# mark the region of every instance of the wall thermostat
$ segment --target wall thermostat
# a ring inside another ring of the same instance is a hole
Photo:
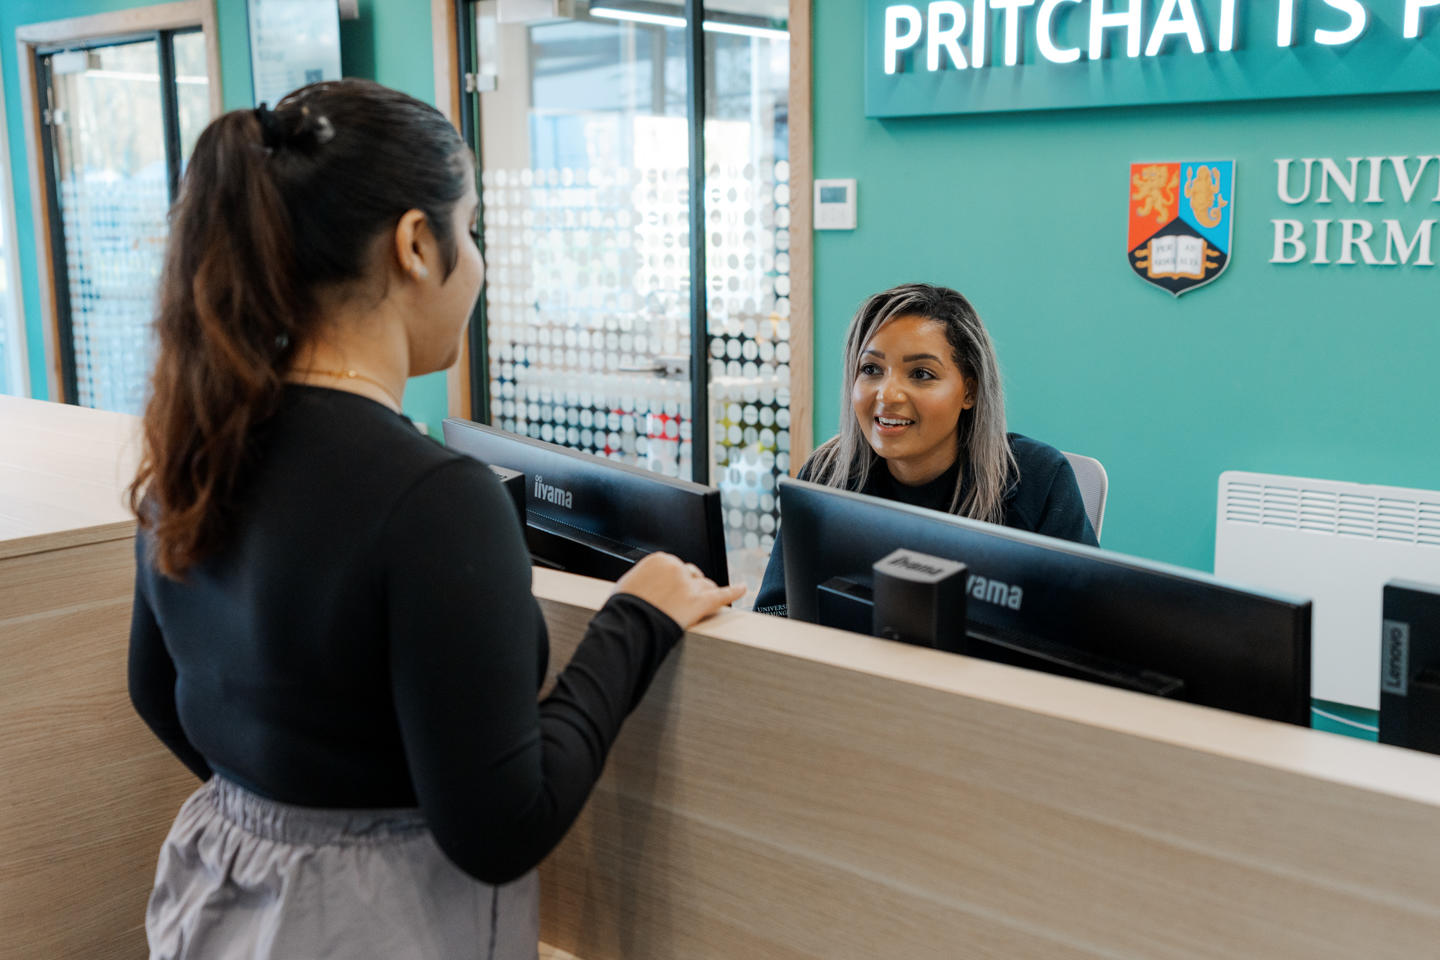
[[[856,179],[818,179],[814,181],[814,230],[852,230],[856,228]]]

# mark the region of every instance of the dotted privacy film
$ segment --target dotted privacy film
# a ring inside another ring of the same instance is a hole
[[[167,232],[168,193],[163,170],[150,170],[145,175],[124,179],[79,178],[61,181],[59,193],[66,254],[72,333],[79,401],[81,405],[134,414],[142,413],[153,351],[151,340],[154,298]]]
[[[52,145],[64,256],[65,294],[59,307],[69,315],[77,394],[69,399],[82,405],[129,413],[142,412],[153,355],[152,328],[155,293],[167,237],[169,204],[166,142],[158,42],[150,39],[104,46],[86,51],[86,68],[57,70],[52,78]],[[183,127],[193,133],[208,115],[202,36],[197,33],[174,37],[179,73],[175,82]]]
[[[690,355],[686,178],[684,170],[619,170],[611,172],[561,170],[484,171],[482,185],[488,265],[486,295],[493,419],[501,428],[637,464],[670,476],[691,476]],[[675,373],[664,376],[664,363]]]
[[[776,477],[790,468],[790,178],[788,162],[788,43],[783,2],[725,14],[746,27],[741,33],[705,30],[706,97],[703,226],[692,238],[687,75],[683,29],[589,18],[523,28],[492,24],[499,72],[496,88],[481,97],[482,208],[487,271],[485,308],[492,419],[500,427],[687,479],[698,476],[721,489],[732,578],[757,585],[777,530]],[[706,325],[691,313],[691,254],[695,242],[704,244]],[[708,416],[708,450],[693,450],[695,415]],[[707,410],[692,411],[692,377],[703,377]],[[704,368],[692,371],[692,336],[703,336]],[[529,80],[509,73],[511,64],[529,71]]]
[[[689,288],[688,183],[684,169],[610,171],[486,170],[481,179],[488,267],[486,300],[492,417],[505,429],[689,479],[692,475]],[[790,469],[789,223],[788,164],[711,165],[706,183],[710,425],[709,476],[723,493],[729,549],[769,552],[777,525],[775,478]]]
[[[726,512],[727,544],[738,565],[754,568],[757,551],[761,556],[761,570],[744,574],[747,582],[756,583],[774,539],[778,517],[775,479],[790,469],[790,329],[788,163],[781,161],[764,165],[711,165],[706,178],[708,324],[710,337],[711,480],[720,488]]]

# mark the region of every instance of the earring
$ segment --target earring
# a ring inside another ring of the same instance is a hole
[[[423,264],[417,263],[412,266],[411,271],[413,277],[418,280],[427,278],[429,274],[427,269]]]

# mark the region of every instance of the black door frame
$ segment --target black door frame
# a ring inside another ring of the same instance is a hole
[[[705,213],[705,174],[704,123],[707,92],[703,0],[684,0],[687,81],[687,127],[689,135],[689,200],[688,223],[690,242],[690,365],[692,478],[695,482],[710,485],[709,351]],[[479,135],[479,89],[470,79],[477,74],[474,0],[458,0],[454,3],[461,79],[460,117],[462,138],[476,151],[477,168],[483,169],[483,147]],[[482,290],[469,329],[471,419],[492,424],[489,393],[488,330]],[[480,251],[485,254],[482,203]]]

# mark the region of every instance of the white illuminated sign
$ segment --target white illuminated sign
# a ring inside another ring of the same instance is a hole
[[[1120,56],[1129,59],[1158,57],[1169,47],[1197,54],[1234,51],[1238,0],[1219,0],[1218,23],[1206,20],[1197,9],[1196,0],[1162,0],[1152,22],[1146,24],[1146,0],[1039,0],[985,0],[970,0],[968,7],[957,0],[935,0],[927,4],[896,3],[884,7],[883,73],[893,75],[905,69],[905,55],[910,54],[915,68],[931,72],[1017,65],[1028,34],[1040,56],[1050,63],[1062,64]],[[1274,47],[1283,48],[1307,42],[1325,46],[1345,46],[1360,40],[1373,20],[1366,0],[1258,0],[1275,11]],[[1402,28],[1404,39],[1420,39],[1427,16],[1440,19],[1440,0],[1395,0],[1403,7]],[[1056,35],[1057,19],[1064,15],[1085,18],[1085,47],[1065,45]],[[1303,36],[1297,27],[1304,7],[1324,9],[1323,26],[1316,26]],[[998,14],[997,39],[987,37],[993,12]]]

